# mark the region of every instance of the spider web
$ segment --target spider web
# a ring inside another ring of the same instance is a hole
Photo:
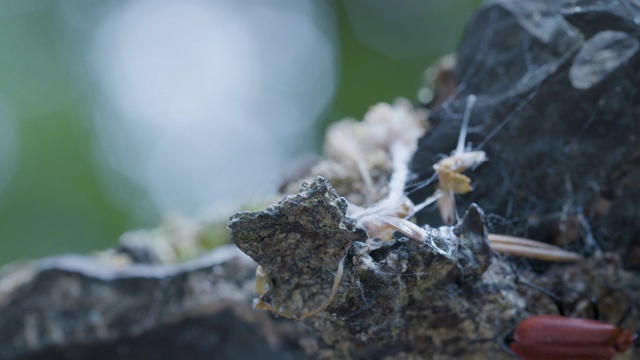
[[[459,50],[455,74],[458,80],[456,92],[431,111],[430,119],[434,128],[421,139],[411,165],[415,179],[406,189],[417,204],[434,192],[432,164],[455,149],[468,95],[473,94],[479,99],[472,110],[466,145],[474,150],[485,150],[489,161],[468,172],[474,189],[471,193],[457,197],[457,209],[460,214],[472,203],[477,203],[485,210],[491,231],[549,241],[557,239],[576,249],[591,250],[599,245],[608,249],[633,245],[640,230],[640,212],[637,205],[640,195],[635,180],[640,177],[632,164],[640,163],[639,128],[636,120],[640,114],[640,99],[637,92],[640,84],[639,59],[640,7],[637,2],[619,1],[561,1],[542,0],[517,3],[505,0],[487,1],[471,20]],[[418,215],[419,224],[442,225],[435,209],[426,209]]]

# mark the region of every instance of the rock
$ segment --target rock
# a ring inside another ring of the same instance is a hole
[[[158,244],[152,232],[131,233],[123,239],[118,255],[64,256],[14,265],[0,270],[0,359],[151,359],[166,358],[285,359],[323,358],[420,359],[510,359],[500,344],[520,320],[532,315],[557,313],[549,295],[518,283],[528,282],[559,295],[569,316],[590,317],[588,300],[595,295],[604,321],[615,323],[627,307],[637,302],[640,294],[639,274],[623,269],[620,253],[601,253],[598,248],[627,251],[624,260],[628,267],[639,267],[640,150],[638,146],[639,82],[638,5],[600,0],[534,0],[528,1],[488,0],[471,20],[460,49],[455,73],[459,87],[438,93],[452,96],[432,102],[433,130],[422,138],[411,167],[421,181],[432,177],[434,161],[455,148],[468,94],[477,96],[467,140],[488,153],[491,160],[468,172],[475,190],[458,198],[458,209],[466,211],[455,227],[440,227],[437,212],[424,211],[418,218],[427,234],[420,242],[397,234],[388,242],[372,238],[347,215],[347,202],[320,176],[304,183],[301,190],[262,211],[236,213],[229,223],[232,241],[260,265],[256,283],[256,263],[232,247],[223,247],[199,258],[176,264],[207,247],[200,242],[201,229],[181,226],[162,234],[166,241]],[[487,230],[558,242],[590,256],[582,263],[549,265],[539,272],[490,251]],[[350,164],[352,151],[337,141],[339,151],[333,163],[341,166],[334,177],[345,191],[376,190],[354,196],[364,208],[385,195],[390,161],[386,150],[364,160],[364,170]],[[406,103],[399,107],[377,107],[381,114],[399,111],[414,118],[415,128],[424,129],[420,112],[411,112]],[[372,155],[369,132],[358,139],[358,156]],[[276,319],[269,312],[252,309],[254,282],[260,293],[255,306],[299,321]],[[389,128],[399,129],[383,115],[381,143],[388,143]],[[302,173],[313,174],[333,164],[313,161]],[[433,187],[411,193],[417,203],[433,193]],[[633,329],[640,327],[638,316],[628,316],[624,326]],[[363,133],[355,122],[343,127],[353,133]]]
[[[487,214],[492,232],[505,233],[546,241],[587,253],[600,249],[625,251],[640,243],[640,183],[636,169],[640,158],[640,103],[637,93],[640,83],[640,55],[637,35],[640,31],[640,7],[630,3],[624,9],[608,1],[573,1],[539,0],[523,2],[487,0],[471,19],[459,50],[456,77],[459,85],[457,95],[432,110],[430,118],[434,128],[421,139],[411,167],[421,181],[433,175],[432,165],[444,154],[449,154],[456,146],[467,95],[476,94],[478,101],[472,110],[467,140],[476,149],[484,150],[490,160],[468,173],[472,180],[473,192],[457,198],[457,209],[466,209],[472,203],[477,203]],[[435,225],[442,223],[435,211],[422,211],[419,222]],[[412,194],[413,202],[419,202],[433,193],[434,188],[429,186]],[[629,266],[640,262],[636,259],[626,259]]]
[[[444,358],[478,358],[478,353],[491,354],[500,350],[493,339],[501,329],[508,329],[514,325],[514,319],[524,311],[523,304],[516,292],[511,271],[507,264],[491,255],[482,212],[477,206],[471,206],[459,227],[426,228],[428,236],[421,242],[404,238],[382,243],[373,241],[347,216],[345,199],[339,198],[326,179],[318,177],[303,184],[301,191],[260,212],[242,212],[232,217],[230,224],[232,241],[259,263],[269,278],[270,289],[258,300],[269,304],[268,308],[285,316],[301,319],[304,313],[320,308],[324,310],[303,321],[324,340],[323,358],[364,358],[401,357],[408,353],[426,359],[438,355]],[[335,297],[330,297],[338,265],[344,256],[345,260]]]
[[[299,346],[288,344],[289,338],[298,339],[304,337],[304,331],[285,323],[275,323],[264,313],[251,309],[252,289],[255,267],[253,262],[233,247],[227,246],[199,259],[177,265],[132,265],[122,269],[94,258],[83,256],[63,256],[32,262],[5,270],[0,282],[0,359],[149,359],[172,358],[207,359],[214,357],[230,359],[243,359],[251,357],[278,359],[304,357],[305,353]]]
[[[345,217],[347,206],[345,199],[340,198],[325,179],[318,177],[312,181],[305,182],[300,193],[288,196],[277,204],[259,212],[241,212],[233,216],[228,224],[232,234],[230,240],[262,266],[263,270],[274,284],[270,293],[270,301],[296,314],[308,312],[320,306],[329,296],[335,276],[331,273],[337,270],[339,264],[354,241],[365,241],[367,237],[363,229],[356,229],[355,221]]]

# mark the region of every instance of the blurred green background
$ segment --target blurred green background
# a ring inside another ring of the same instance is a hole
[[[84,53],[92,44],[91,23],[98,23],[124,1],[98,2],[39,0],[5,0],[0,3],[0,264],[20,259],[36,258],[58,253],[85,252],[113,246],[123,232],[133,229],[158,226],[164,213],[152,200],[147,189],[107,166],[95,155],[96,129],[91,120],[96,114],[95,85]],[[323,131],[329,123],[348,116],[360,119],[369,107],[380,101],[390,102],[398,96],[414,100],[423,80],[423,71],[439,57],[455,50],[466,21],[480,0],[419,1],[376,2],[380,7],[366,5],[367,1],[329,1],[327,6],[337,39],[335,51],[338,77],[333,100],[316,121],[315,151],[321,152]],[[118,197],[107,189],[119,188]]]

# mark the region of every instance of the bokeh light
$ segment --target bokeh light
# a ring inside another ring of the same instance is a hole
[[[95,117],[101,144],[101,155],[115,168],[147,190],[159,209],[192,215],[201,208],[223,203],[242,201],[247,197],[272,192],[283,167],[296,153],[313,151],[314,134],[309,130],[332,99],[337,81],[335,38],[331,14],[321,2],[301,1],[275,1],[268,4],[254,2],[189,0],[180,2],[147,0],[129,3],[113,10],[99,27],[92,52],[92,58],[100,86],[101,105]]]
[[[182,0],[87,1],[81,0],[7,0],[0,3],[0,263],[70,252],[84,252],[115,246],[121,233],[131,229],[156,227],[168,212],[195,218],[237,209],[241,204],[273,194],[285,166],[303,153],[321,151],[322,136],[327,124],[347,116],[359,118],[375,103],[405,97],[414,100],[425,68],[442,55],[455,50],[466,20],[479,0],[386,2],[287,0]]]

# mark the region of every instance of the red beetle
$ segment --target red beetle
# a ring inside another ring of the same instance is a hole
[[[618,326],[602,322],[601,321],[552,315],[540,315],[528,318],[522,321],[513,332],[509,348],[524,360],[563,360],[612,359],[615,354],[623,352],[632,347],[638,335]]]

